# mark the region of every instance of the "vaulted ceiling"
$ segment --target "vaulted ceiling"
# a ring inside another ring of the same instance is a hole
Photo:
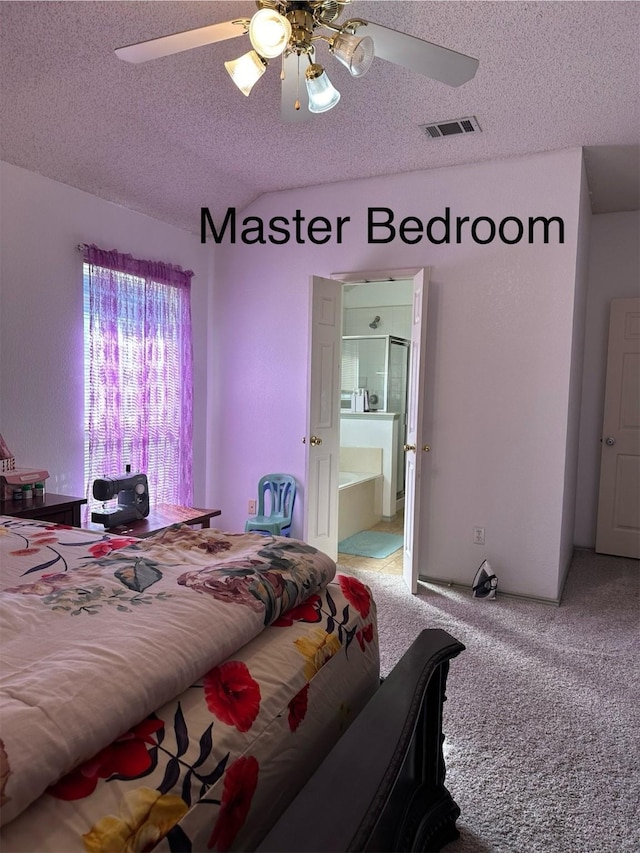
[[[343,97],[335,109],[298,125],[281,122],[279,62],[273,62],[247,99],[236,89],[222,63],[249,49],[248,36],[136,65],[120,61],[113,52],[117,46],[253,14],[253,2],[182,2],[0,2],[0,158],[185,229],[197,231],[201,205],[218,213],[230,206],[243,207],[264,192],[342,180],[476,162],[584,145],[593,212],[638,209],[640,121],[640,3],[633,2],[371,2],[355,0],[343,16],[368,19],[479,58],[475,79],[453,89],[377,58],[366,76],[356,80],[331,56],[323,63]],[[434,140],[423,134],[420,124],[475,115],[483,132]]]

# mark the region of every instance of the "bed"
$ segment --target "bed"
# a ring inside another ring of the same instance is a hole
[[[175,525],[148,539],[137,540],[36,521],[0,516],[1,611],[0,758],[1,848],[5,851],[207,850],[324,849],[302,846],[309,827],[309,808],[317,815],[319,783],[323,814],[331,817],[333,833],[325,849],[377,849],[385,833],[405,825],[404,838],[415,829],[415,815],[399,816],[398,789],[428,787],[428,820],[418,827],[421,837],[438,846],[455,836],[457,808],[445,788],[441,744],[441,716],[448,661],[463,648],[444,632],[423,632],[407,674],[401,667],[379,689],[379,657],[375,603],[367,587],[355,578],[337,574],[334,561],[299,540],[253,534],[230,534]],[[354,789],[353,777],[369,739],[378,737],[387,725],[384,748],[375,750],[379,765],[360,788],[362,820],[355,805],[344,822],[344,801],[335,795],[342,785]],[[415,747],[426,755],[420,731],[427,725],[429,764],[416,775]]]

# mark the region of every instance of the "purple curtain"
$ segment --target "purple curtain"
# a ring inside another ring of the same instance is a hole
[[[133,472],[142,471],[148,475],[152,505],[164,502],[187,505],[192,504],[192,430],[193,402],[190,291],[192,272],[164,263],[143,260],[87,245],[84,249],[86,348],[88,363],[85,373],[87,437],[86,460],[87,496],[90,501],[93,480],[100,476],[118,476],[129,463]]]

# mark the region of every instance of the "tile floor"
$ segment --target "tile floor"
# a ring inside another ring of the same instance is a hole
[[[379,559],[339,553],[337,562],[345,566],[372,571],[376,571],[386,574],[402,575],[402,547],[384,559]],[[391,533],[402,534],[404,529],[404,513],[400,512],[392,521],[382,521],[369,529]]]

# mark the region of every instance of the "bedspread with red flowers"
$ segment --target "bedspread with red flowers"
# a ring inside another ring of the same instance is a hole
[[[379,681],[379,658],[375,603],[368,588],[355,578],[340,574],[335,580],[283,614],[252,641],[204,673],[189,688],[132,727],[48,788],[28,809],[1,830],[0,841],[4,853],[38,850],[42,853],[65,851],[160,851],[253,850],[377,688]]]
[[[0,788],[2,824],[13,819],[50,786],[72,771],[93,782],[122,771],[120,757],[125,751],[135,770],[155,735],[153,728],[134,729],[140,721],[232,655],[293,607],[303,604],[323,589],[335,574],[335,564],[325,555],[298,540],[254,534],[231,534],[176,525],[146,540],[133,540],[31,520],[0,517]],[[144,799],[129,808],[159,810],[161,805]],[[211,697],[222,688],[207,680],[206,689]],[[245,726],[248,720],[240,711],[236,721]],[[90,773],[84,764],[93,761]]]

